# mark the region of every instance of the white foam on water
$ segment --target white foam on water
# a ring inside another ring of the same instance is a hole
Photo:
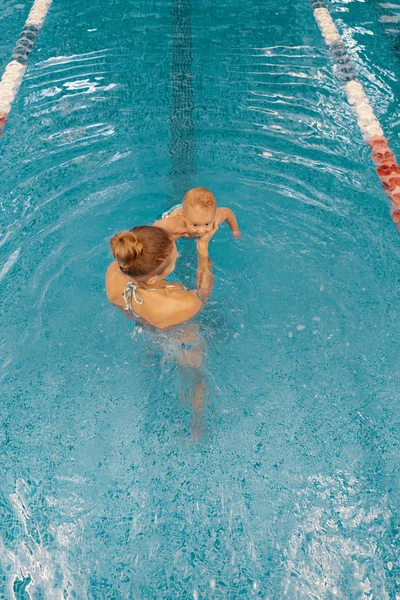
[[[12,253],[4,264],[0,272],[0,281],[4,278],[13,266],[18,259],[21,249],[21,247],[20,247]]]
[[[9,495],[7,508],[12,510],[10,517],[13,523],[19,523],[19,527],[15,527],[14,535],[6,541],[0,538],[0,564],[7,575],[7,597],[13,600],[17,598],[14,591],[14,585],[16,581],[31,580],[25,588],[25,592],[29,598],[35,598],[40,591],[47,599],[62,600],[76,598],[77,584],[68,564],[67,551],[72,546],[79,547],[79,540],[80,532],[83,526],[79,517],[68,523],[54,525],[50,523],[50,528],[44,527],[46,531],[50,531],[58,543],[57,553],[54,552],[54,544],[49,551],[42,539],[40,524],[36,522],[29,507],[29,501],[26,496],[29,492],[29,485],[22,478],[16,481],[15,492]],[[87,595],[82,582],[79,588],[79,598],[86,599]]]
[[[366,600],[373,597],[388,600],[390,596],[385,584],[385,566],[380,555],[390,553],[389,545],[381,552],[384,531],[388,528],[392,515],[385,496],[370,502],[368,494],[363,494],[362,483],[350,474],[339,472],[333,476],[314,475],[308,478],[307,486],[300,492],[295,512],[298,519],[298,525],[293,531],[290,541],[285,551],[286,561],[286,572],[283,585],[284,597],[304,599],[309,598],[327,599],[332,597],[343,598],[343,581],[347,580],[352,587],[352,596]]]

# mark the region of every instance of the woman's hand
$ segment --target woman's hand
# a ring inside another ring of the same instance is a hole
[[[217,221],[214,221],[214,223],[212,229],[208,232],[206,233],[202,236],[197,239],[197,241],[206,242],[208,243],[217,231],[219,226],[218,225]]]
[[[218,224],[214,221],[213,227],[210,231],[202,236],[198,237],[196,241],[196,245],[199,257],[207,258],[207,260],[209,255],[208,250],[208,245],[210,240],[218,229]]]

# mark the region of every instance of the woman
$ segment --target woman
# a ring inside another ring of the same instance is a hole
[[[140,226],[127,231],[123,231],[113,236],[110,242],[115,261],[108,268],[106,278],[106,293],[110,302],[128,313],[135,319],[162,329],[185,322],[200,311],[203,302],[210,294],[213,278],[210,270],[208,254],[208,242],[215,230],[197,240],[198,260],[196,291],[186,290],[183,285],[177,282],[171,283],[164,279],[173,272],[178,255],[176,245],[171,235],[161,228],[150,226]]]

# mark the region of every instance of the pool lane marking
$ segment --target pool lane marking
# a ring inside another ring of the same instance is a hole
[[[336,67],[338,76],[343,85],[349,102],[357,116],[357,122],[365,140],[372,152],[372,159],[376,166],[376,171],[381,183],[387,194],[392,201],[391,216],[400,232],[400,168],[384,134],[383,130],[366,95],[363,87],[357,78],[357,73],[340,35],[330,14],[322,0],[311,0],[314,16],[323,37],[329,49],[329,53],[333,62]]]
[[[171,77],[172,101],[170,116],[170,123],[171,139],[169,153],[171,160],[171,168],[169,174],[172,184],[173,196],[171,200],[171,206],[180,200],[188,189],[194,187],[194,180],[196,172],[195,159],[196,146],[194,121],[193,117],[194,107],[193,72],[193,53],[191,11],[191,0],[172,0],[170,16],[171,20],[172,50]]]
[[[10,61],[6,67],[0,82],[0,137],[7,121],[10,110],[19,88],[26,70],[29,56],[35,44],[37,37],[42,26],[52,1],[53,0],[35,0],[31,10],[20,35],[13,50]]]

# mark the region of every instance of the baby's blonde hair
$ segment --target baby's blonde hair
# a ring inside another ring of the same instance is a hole
[[[199,206],[203,208],[207,208],[216,207],[216,201],[215,197],[210,190],[203,187],[199,187],[189,190],[185,195],[183,201],[183,206]]]

